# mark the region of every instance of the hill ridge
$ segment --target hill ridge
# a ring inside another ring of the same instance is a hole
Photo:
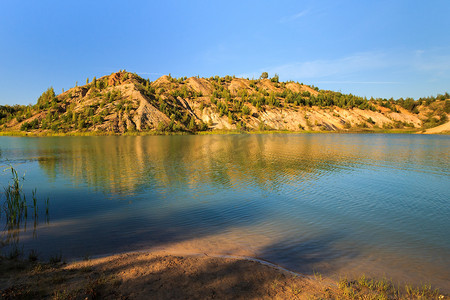
[[[0,106],[0,127],[2,131],[47,132],[81,132],[86,131],[122,134],[128,132],[176,132],[180,131],[191,132],[210,130],[244,130],[339,131],[389,129],[405,129],[418,130],[438,126],[447,122],[450,111],[450,95],[446,94],[417,100],[409,99],[367,99],[349,94],[323,90],[296,82],[279,82],[278,78],[266,79],[245,79],[232,76],[203,78],[197,77],[174,78],[169,75],[164,75],[152,82],[133,73],[120,71],[94,79],[81,86],[76,86],[57,95],[51,87],[39,97],[36,105],[28,106]]]

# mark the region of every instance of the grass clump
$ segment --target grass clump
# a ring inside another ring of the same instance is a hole
[[[444,299],[444,296],[440,293],[438,289],[434,289],[429,285],[423,285],[419,287],[414,287],[410,285],[406,285],[404,288],[394,285],[391,280],[384,278],[377,280],[368,278],[364,275],[355,280],[349,280],[346,278],[342,278],[339,280],[338,287],[340,293],[344,299],[420,299]]]
[[[33,249],[29,252],[28,259],[30,262],[34,262],[38,260],[38,254],[36,250]]]
[[[62,255],[60,252],[59,254],[55,254],[51,256],[50,255],[49,262],[52,264],[56,264],[61,262],[62,260]]]

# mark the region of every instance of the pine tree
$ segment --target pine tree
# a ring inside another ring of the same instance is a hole
[[[196,126],[194,118],[191,117],[190,120],[188,127],[189,130],[194,131],[196,128]]]
[[[37,102],[38,105],[44,105],[48,104],[48,103],[53,101],[56,97],[56,95],[54,91],[53,87],[50,87],[40,96]]]

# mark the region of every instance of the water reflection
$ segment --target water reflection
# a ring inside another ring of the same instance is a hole
[[[335,149],[332,145],[328,146],[314,142],[312,137],[307,136],[301,140],[287,136],[219,136],[131,137],[72,138],[67,140],[53,139],[38,139],[37,153],[39,164],[49,178],[56,178],[59,174],[69,178],[76,184],[85,183],[92,187],[99,188],[112,193],[133,194],[144,186],[153,186],[158,189],[171,189],[183,186],[193,189],[206,183],[217,188],[228,188],[235,189],[243,186],[250,187],[254,185],[262,190],[276,190],[288,183],[299,179],[312,180],[325,172],[348,171],[354,160],[341,154],[343,149]],[[350,146],[344,150],[353,151]]]
[[[399,168],[405,168],[418,162],[428,162],[430,157],[444,159],[448,156],[443,153],[429,153],[440,149],[404,144],[397,145],[378,140],[376,135],[372,140],[366,140],[356,145],[349,136],[347,143],[340,143],[331,136],[299,135],[252,135],[250,136],[214,136],[94,137],[38,139],[36,153],[40,165],[50,179],[60,175],[66,176],[75,184],[85,183],[93,187],[102,189],[108,192],[122,194],[132,194],[146,186],[151,185],[158,189],[169,189],[184,186],[195,189],[199,185],[207,183],[215,187],[224,188],[256,187],[265,190],[278,190],[283,186],[292,182],[314,180],[331,172],[351,172],[352,168],[359,165]],[[427,171],[445,174],[448,169],[448,163],[432,161],[432,168]]]

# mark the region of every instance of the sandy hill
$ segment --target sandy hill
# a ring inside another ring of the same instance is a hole
[[[450,121],[441,125],[431,128],[428,129],[423,132],[423,133],[428,134],[445,133],[450,133]]]
[[[372,99],[368,100],[357,96],[322,90],[294,82],[280,82],[276,79],[266,79],[252,80],[228,76],[205,78],[174,78],[169,75],[165,75],[152,82],[132,73],[121,71],[93,80],[85,85],[72,88],[58,95],[52,89],[46,90],[34,106],[8,106],[0,107],[0,124],[3,131],[62,132],[96,131],[101,132],[120,133],[138,131],[184,131],[193,132],[201,130],[230,129],[252,130],[327,131],[369,130],[380,129],[400,129],[423,130],[427,133],[438,133],[449,130],[447,121],[450,110],[450,100],[441,97],[417,101],[411,99],[401,100]]]

